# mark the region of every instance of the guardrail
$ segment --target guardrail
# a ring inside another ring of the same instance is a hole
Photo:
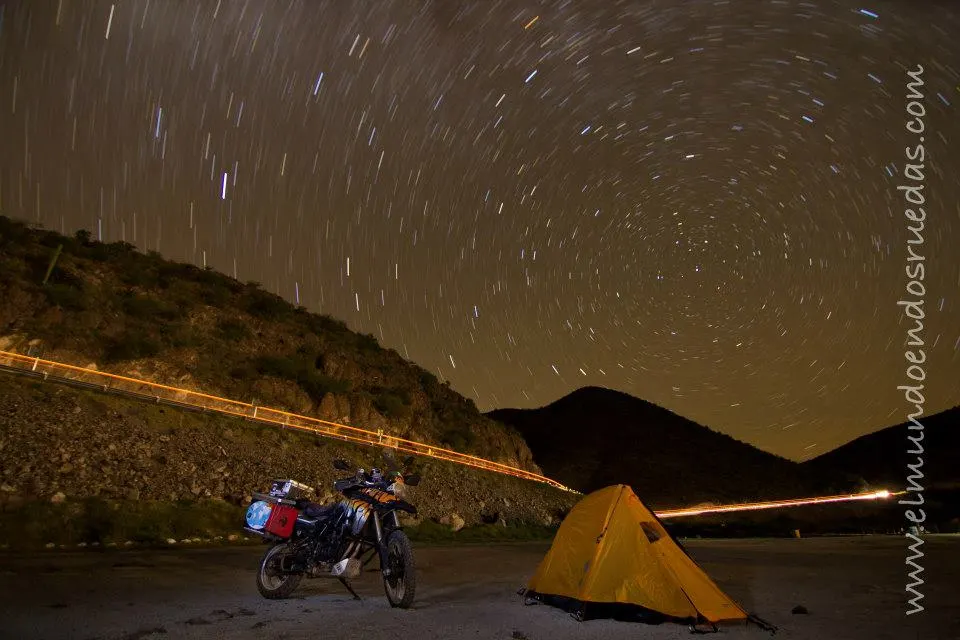
[[[526,470],[448,449],[393,436],[382,431],[369,430],[172,386],[0,350],[0,367],[9,371],[52,381],[179,407],[183,409],[214,412],[363,445],[387,447],[402,452],[446,461],[550,485],[558,489],[576,494],[580,493],[554,480]]]

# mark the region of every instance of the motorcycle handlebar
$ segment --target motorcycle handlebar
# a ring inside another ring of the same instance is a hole
[[[403,478],[406,474],[399,472],[381,474],[380,478],[376,480],[362,468],[359,468],[353,477],[345,478],[337,481],[337,483],[355,482],[367,486],[381,486],[385,488],[394,483],[397,475]],[[410,476],[412,478],[419,476]]]

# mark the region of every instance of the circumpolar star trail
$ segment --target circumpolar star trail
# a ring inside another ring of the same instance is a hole
[[[950,3],[656,2],[287,2],[276,0],[173,2],[6,2],[0,9],[0,212],[70,234],[82,227],[179,260],[208,265],[344,320],[448,381],[481,408],[541,406],[585,384],[620,389],[783,456],[809,457],[876,428],[904,421],[904,321],[896,304],[903,291],[907,233],[898,186],[904,166],[906,68],[925,67],[927,228],[927,410],[942,410],[960,402],[960,241],[958,10]]]

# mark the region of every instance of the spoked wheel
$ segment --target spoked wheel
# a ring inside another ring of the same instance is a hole
[[[270,547],[263,556],[257,575],[256,582],[259,593],[266,599],[281,599],[289,597],[301,581],[302,575],[284,575],[281,571],[281,563],[284,557],[288,556],[291,551],[290,546],[284,542]]]
[[[385,575],[383,579],[386,596],[391,606],[395,608],[409,608],[413,603],[416,587],[416,572],[412,549],[409,539],[403,531],[395,530],[389,534],[387,542],[387,561],[389,569],[389,575]]]

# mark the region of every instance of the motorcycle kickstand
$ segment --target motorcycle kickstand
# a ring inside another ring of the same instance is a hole
[[[355,600],[361,600],[360,596],[358,595],[347,580],[341,577],[339,580],[348,591],[352,595]]]

